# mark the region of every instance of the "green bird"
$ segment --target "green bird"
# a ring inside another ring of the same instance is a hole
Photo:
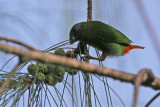
[[[89,22],[83,22],[75,24],[71,29],[70,32],[69,37],[70,35],[70,44],[72,44],[77,41],[81,41],[101,51],[102,51],[102,55],[98,58],[90,56],[87,56],[91,59],[92,59],[103,61],[108,56],[112,57],[113,56],[122,56],[126,54],[132,49],[144,49],[144,47],[133,45],[130,44],[133,42],[129,39],[122,33],[118,30],[107,24],[103,23],[99,21],[91,21]]]

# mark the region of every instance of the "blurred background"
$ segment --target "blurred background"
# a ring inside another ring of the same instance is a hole
[[[103,66],[115,69],[130,73],[136,74],[143,68],[150,68],[155,75],[160,78],[160,47],[159,43],[160,39],[159,34],[160,36],[160,20],[160,1],[158,0],[104,0],[96,1],[98,0],[93,0],[93,20],[98,20],[108,24],[114,27],[122,32],[129,38],[134,42],[133,44],[142,46],[147,47],[143,50],[133,50],[128,54],[121,57],[109,58],[103,62]],[[69,32],[72,26],[77,23],[87,20],[87,0],[31,0],[0,0],[0,35],[13,38],[28,44],[38,49],[43,50],[55,44],[65,40],[69,39]],[[134,91],[134,86],[131,84],[108,78],[108,83],[111,88],[114,89],[125,103],[126,107],[130,107],[132,103]],[[147,87],[142,86],[139,90],[138,107],[143,107],[155,94],[159,92]],[[106,98],[104,98],[104,94],[101,89],[104,88],[103,83],[100,84],[95,80],[94,86],[98,95],[100,95],[99,99],[101,102],[102,106],[106,106]],[[113,107],[119,107],[123,106],[120,101],[115,94],[111,90],[111,95],[112,99]],[[10,58],[13,56],[13,55],[0,52],[0,67]],[[9,71],[12,69],[17,62],[17,59],[14,59],[10,64],[4,67],[4,70]],[[160,105],[160,98],[157,98],[151,105],[151,107],[156,107]],[[96,51],[92,48],[90,48],[90,54],[96,57]],[[97,65],[99,65],[99,61],[90,60],[90,63]],[[76,44],[70,45],[70,47],[76,47],[78,43],[74,43]],[[72,102],[68,99],[67,103],[72,105]],[[71,96],[66,94],[64,97]],[[78,82],[75,78],[75,83]]]

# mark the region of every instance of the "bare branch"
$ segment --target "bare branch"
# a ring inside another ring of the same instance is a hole
[[[88,9],[87,9],[88,11],[87,16],[88,14],[87,18],[88,23],[90,21],[92,21],[92,0],[88,0]]]
[[[116,70],[103,67],[101,67],[87,63],[83,62],[80,62],[71,58],[63,57],[64,56],[59,56],[43,52],[39,51],[32,50],[28,50],[22,49],[5,44],[1,43],[0,44],[0,50],[4,51],[5,52],[15,54],[26,58],[32,60],[41,61],[56,64],[72,67],[76,69],[79,69],[83,71],[81,72],[86,72],[98,74],[99,75],[111,77],[111,78],[116,79],[122,81],[128,82],[133,84],[136,78],[136,75]],[[160,89],[160,79],[156,77],[154,77],[154,81],[150,82],[144,82],[147,80],[145,75],[142,79],[142,85],[150,87],[154,89]]]
[[[9,38],[1,36],[0,35],[0,40],[2,40],[12,42],[23,46],[31,50],[37,50],[31,46],[24,43],[16,40],[14,39]]]
[[[13,68],[13,69],[7,78],[3,83],[3,84],[0,89],[0,99],[5,89],[9,83],[12,77],[13,77],[17,70],[20,65],[22,64],[21,61]]]
[[[144,82],[146,82],[143,84],[150,84],[153,80],[154,82],[154,78],[155,78],[152,72],[150,71],[152,70],[146,69],[142,69],[137,76],[137,77],[135,81],[135,91],[134,96],[133,107],[136,107],[138,98],[138,90],[140,85]],[[143,80],[144,79],[146,80]]]

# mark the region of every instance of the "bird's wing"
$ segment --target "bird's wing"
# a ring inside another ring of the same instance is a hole
[[[103,23],[99,21],[95,21],[92,23],[96,23],[95,27],[93,24],[90,30],[93,32],[93,36],[94,34],[98,34],[95,36],[99,36],[101,40],[106,42],[109,43],[121,43],[130,44],[132,41],[128,39],[125,35],[118,30],[107,24]]]
[[[102,40],[108,43],[119,43],[126,44],[130,44],[132,41],[127,38],[124,34],[112,27],[108,25],[106,25],[108,26],[104,28],[106,29],[104,32],[104,29],[102,34],[101,32],[101,36],[100,36]]]

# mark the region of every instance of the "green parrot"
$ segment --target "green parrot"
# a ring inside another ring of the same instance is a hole
[[[125,35],[116,29],[111,26],[106,24],[99,21],[92,21],[88,22],[83,22],[75,24],[71,29],[70,32],[69,37],[70,35],[70,44],[72,44],[77,41],[81,41],[101,51],[102,51],[102,55],[98,58],[94,57],[88,55],[88,58],[103,61],[108,56],[112,57],[113,56],[122,56],[126,54],[132,49],[144,49],[144,47],[133,45],[131,45],[132,41],[128,39]]]

